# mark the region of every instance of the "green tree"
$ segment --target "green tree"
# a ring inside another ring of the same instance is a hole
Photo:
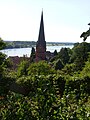
[[[0,79],[1,77],[3,74],[2,75],[5,65],[6,64],[4,64],[6,59],[6,55],[0,52]],[[0,39],[0,50],[4,48],[5,46],[5,44],[1,38]]]
[[[54,51],[54,56],[58,55],[57,50]]]
[[[7,94],[8,90],[9,82],[10,78],[8,78],[8,71],[7,67],[9,64],[9,60],[7,63],[6,55],[0,52],[0,96],[5,96]],[[5,46],[5,44],[1,38],[0,39],[0,49],[3,49]]]
[[[31,52],[31,57],[34,56],[35,58],[35,49],[36,48],[32,47]]]
[[[2,76],[4,71],[6,58],[6,55],[0,52],[0,76]]]
[[[87,62],[86,62],[84,67],[80,73],[80,76],[90,76],[90,57]]]
[[[4,48],[5,48],[6,45],[4,41],[3,43],[3,41],[0,37],[0,50]]]
[[[61,70],[64,66],[60,59],[58,59],[58,60],[54,62],[54,66],[55,70]]]
[[[17,74],[18,77],[25,75],[29,74],[28,73],[27,70],[29,66],[29,62],[27,61],[22,61],[18,67]]]
[[[77,72],[76,66],[73,62],[72,64],[66,64],[62,70],[63,71],[65,75],[75,75],[73,74]]]
[[[35,56],[35,48],[33,47],[32,46],[30,58],[30,62],[34,62]]]
[[[88,52],[90,51],[90,44],[85,42],[81,42],[83,43],[75,44],[75,45],[72,50],[73,52],[71,57],[71,61],[75,63],[77,67],[77,69],[80,69],[81,70],[83,66],[84,65],[86,60],[87,60],[88,56]]]
[[[59,57],[64,64],[68,63],[70,58],[68,51],[68,48],[62,48],[59,53]]]
[[[41,61],[37,63],[32,63],[28,69],[28,75],[34,75],[32,74],[37,75],[44,75],[53,74],[55,72],[53,68],[46,62],[45,61]]]
[[[90,27],[88,31],[87,29],[87,31],[82,33],[80,37],[81,39],[83,36],[83,41],[86,41],[87,37],[89,37],[90,35]],[[90,23],[88,24],[89,26],[90,24]]]

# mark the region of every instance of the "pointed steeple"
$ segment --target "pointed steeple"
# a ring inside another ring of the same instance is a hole
[[[45,38],[44,27],[43,16],[43,12],[42,10],[41,17],[40,26],[39,33],[38,40],[36,44],[36,61],[41,60],[45,60],[46,58],[46,43]]]
[[[44,26],[43,16],[43,12],[42,10],[41,17],[40,26],[38,39],[37,45],[38,47],[38,44],[43,46],[45,49],[46,51],[46,44],[45,39]]]

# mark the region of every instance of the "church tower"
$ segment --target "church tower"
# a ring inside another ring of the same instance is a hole
[[[46,58],[46,44],[45,37],[44,28],[43,15],[43,11],[42,11],[40,25],[39,34],[37,43],[36,44],[36,61],[43,60],[47,59]]]

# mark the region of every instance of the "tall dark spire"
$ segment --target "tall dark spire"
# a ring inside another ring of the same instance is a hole
[[[41,60],[45,60],[46,58],[46,43],[45,39],[44,28],[43,16],[43,12],[42,10],[41,17],[40,26],[38,40],[36,46],[36,61]]]
[[[42,10],[41,17],[40,26],[38,39],[37,45],[38,47],[38,44],[43,46],[45,49],[46,51],[46,45],[45,38],[44,27],[43,16],[43,12]]]

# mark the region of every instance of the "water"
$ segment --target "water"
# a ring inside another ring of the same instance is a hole
[[[25,55],[27,55],[27,57],[30,57],[31,52],[31,48],[17,48],[13,49],[8,49],[0,50],[0,52],[1,52],[7,55],[7,57],[12,56],[17,56],[21,57]],[[54,52],[56,49],[58,53],[62,47],[65,48],[65,47],[68,48],[72,48],[74,46],[72,45],[68,45],[64,46],[47,46],[47,51]]]

